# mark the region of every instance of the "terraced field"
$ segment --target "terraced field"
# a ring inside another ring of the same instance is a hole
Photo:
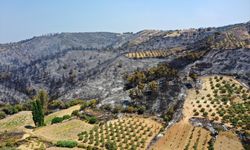
[[[46,148],[46,145],[42,142],[41,141],[32,139],[33,140],[28,140],[27,142],[23,144],[18,147],[19,150],[32,150],[36,149],[43,150]]]
[[[72,120],[71,120],[56,124],[48,125],[44,127],[42,127],[34,131],[34,134],[38,137],[48,141],[55,142],[61,140],[76,140],[78,139],[77,134],[82,131],[88,131],[92,129],[93,127],[93,125],[91,125],[83,121],[75,119],[74,119]]]
[[[194,127],[190,124],[186,122],[182,121],[178,123],[169,128],[165,134],[151,149],[152,150],[169,150],[173,149],[178,150],[199,149],[197,150],[207,149],[208,143],[211,137],[209,131],[206,130],[200,127]]]
[[[6,118],[0,120],[0,132],[7,131],[24,130],[24,127],[27,125],[35,126],[34,125],[32,118],[32,115],[30,111],[23,111],[21,112],[20,112],[16,114],[9,116]]]
[[[137,117],[125,117],[110,121],[102,125],[94,127],[93,129],[88,132],[82,132],[78,135],[80,143],[86,147],[97,147],[101,149],[105,149],[105,143],[110,143],[111,142],[115,144],[120,150],[123,149],[146,149],[150,142],[158,133],[162,127],[163,126],[159,123],[149,118],[144,118],[136,116]]]
[[[206,77],[200,77],[201,85],[200,89],[192,89],[188,90],[185,102],[183,108],[183,117],[181,121],[172,126],[166,131],[165,135],[156,142],[151,148],[153,150],[166,150],[170,149],[183,150],[206,150],[209,146],[209,142],[211,138],[210,132],[203,128],[199,127],[193,127],[189,122],[190,117],[206,118],[210,120],[214,120],[216,122],[221,122],[237,130],[247,129],[247,125],[249,122],[249,115],[250,111],[249,108],[250,94],[249,89],[236,80],[231,77],[225,76],[208,76]],[[218,137],[213,147],[217,150],[240,150],[243,148],[237,136],[231,131],[227,132],[220,132]],[[231,147],[230,143],[234,143]]]
[[[200,78],[202,83],[201,86],[203,87],[199,90],[189,90],[184,107],[184,114],[188,117],[194,116],[197,117],[203,117],[207,118],[216,122],[221,122],[225,123],[229,126],[235,127],[236,129],[246,128],[248,121],[250,110],[250,91],[233,78],[225,76],[211,76],[209,77],[204,77]]]
[[[174,54],[177,53],[181,52],[184,49],[180,47],[175,47],[177,48],[174,48],[166,50],[148,50],[136,52],[130,52],[124,55],[128,58],[135,59],[151,58],[163,58]]]
[[[220,132],[216,140],[215,145],[214,144],[215,149],[222,150],[244,150],[244,149],[239,139],[236,134],[235,134],[230,131],[226,131],[228,132]]]

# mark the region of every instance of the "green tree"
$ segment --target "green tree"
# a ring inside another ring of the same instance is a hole
[[[117,150],[117,146],[115,142],[108,141],[105,145],[105,148],[108,150]]]
[[[41,90],[40,92],[39,90],[38,96],[37,94],[36,99],[38,99],[41,103],[41,104],[43,107],[44,112],[46,113],[47,112],[48,102],[48,95],[46,91],[45,90]]]
[[[6,117],[6,115],[4,111],[0,111],[0,119],[2,119]]]
[[[35,125],[39,127],[40,126],[44,126],[44,111],[43,106],[40,100],[37,99],[33,101],[32,106],[32,110],[33,120],[35,124]]]

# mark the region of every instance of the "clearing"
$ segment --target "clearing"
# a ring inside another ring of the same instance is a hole
[[[32,115],[31,111],[22,111],[16,114],[12,115],[0,120],[0,132],[7,131],[24,130],[26,125],[29,125],[34,126],[33,120],[32,119]]]
[[[39,128],[38,129],[34,131],[34,134],[40,138],[48,141],[55,142],[61,140],[77,140],[78,138],[77,134],[83,131],[88,131],[92,129],[93,127],[93,125],[91,125],[83,121],[77,119],[74,119],[60,123],[49,125]]]
[[[226,131],[224,132],[220,132],[216,140],[215,145],[214,144],[215,149],[222,150],[244,150],[244,149],[238,137],[237,136],[237,135],[230,131]]]

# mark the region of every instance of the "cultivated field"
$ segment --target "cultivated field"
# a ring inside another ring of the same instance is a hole
[[[151,148],[153,150],[169,150],[173,149],[180,150],[187,150],[191,149],[204,150],[208,149],[208,143],[211,138],[210,132],[202,128],[198,127],[193,127],[189,122],[190,117],[196,117],[207,118],[214,121],[218,122],[222,122],[229,126],[233,127],[236,129],[245,129],[247,124],[249,123],[248,120],[250,111],[249,109],[250,93],[248,88],[242,85],[236,80],[231,77],[223,76],[209,76],[207,77],[200,77],[199,79],[201,82],[201,89],[197,90],[193,89],[188,90],[185,102],[183,108],[183,119],[179,122],[169,128],[163,137],[158,140]],[[215,143],[215,150],[242,149],[242,145],[239,140],[234,133],[230,131],[230,135],[229,133],[220,132],[218,137]],[[233,146],[230,147],[231,142]]]
[[[242,145],[239,140],[239,139],[236,134],[235,134],[230,131],[225,131],[227,132],[220,132],[217,138],[214,146],[216,150],[244,150],[243,146]]]
[[[33,140],[26,140],[28,141],[18,147],[19,150],[32,150],[36,149],[43,150],[46,148],[46,145],[42,142],[36,139],[37,140],[31,139]]]
[[[238,129],[246,128],[250,111],[250,92],[247,88],[242,85],[237,81],[231,77],[223,76],[208,76],[206,77],[201,77],[202,87],[200,90],[193,90],[195,89],[188,90],[188,92],[184,106],[183,113],[185,118],[189,118],[193,116],[199,117],[203,117],[207,118],[216,122],[222,122],[229,126],[234,127]]]
[[[51,125],[48,125],[44,127],[39,128],[36,130],[34,132],[35,135],[45,140],[55,142],[61,140],[76,140],[78,139],[77,134],[80,132],[84,131],[88,131],[92,129],[93,127],[93,125],[91,125],[83,121],[75,119],[67,121],[64,122]]]
[[[7,131],[23,130],[26,125],[29,125],[34,126],[33,120],[32,119],[32,115],[30,111],[23,111],[21,112],[20,112],[16,114],[12,115],[0,120],[0,132]]]
[[[190,124],[186,122],[182,121],[181,121],[169,128],[165,134],[157,143],[152,146],[151,150],[173,150],[171,149],[180,150],[186,150],[191,149],[206,150],[208,145],[208,141],[209,141],[211,137],[209,131],[199,127],[194,127]]]
[[[147,50],[135,52],[130,52],[124,55],[128,58],[135,59],[151,58],[163,58],[168,56],[173,55],[182,51],[184,49],[180,47],[175,47],[177,48],[174,48],[166,50]]]
[[[151,140],[157,135],[162,127],[163,126],[159,123],[149,118],[143,118],[138,116],[135,116],[131,117],[124,117],[114,120],[108,122],[102,125],[94,127],[91,131],[87,132],[83,132],[79,134],[79,140],[81,144],[85,145],[85,147],[89,146],[94,147],[98,147],[102,149],[104,149],[105,143],[108,142],[113,142],[117,145],[118,149],[146,149],[146,148]]]

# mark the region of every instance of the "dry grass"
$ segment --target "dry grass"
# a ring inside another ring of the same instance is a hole
[[[220,132],[218,136],[214,145],[215,149],[216,150],[244,150],[244,149],[239,139],[236,134],[235,134],[230,131],[225,131],[227,132]]]
[[[27,142],[23,144],[18,147],[19,150],[32,150],[36,149],[43,150],[46,148],[46,145],[42,142],[36,140],[32,140],[32,141]]]
[[[46,148],[46,150],[82,150],[82,148],[75,148],[77,147],[73,148],[69,148],[57,147],[48,147],[50,148]]]
[[[34,124],[32,118],[32,113],[29,111],[22,111],[16,114],[12,115],[0,120],[0,132],[6,131],[23,130],[25,125],[29,125],[34,126]]]
[[[182,120],[182,121],[172,126],[172,127],[167,130],[166,134],[151,147],[151,150],[173,150],[171,149],[179,150],[183,150],[187,145],[189,142],[189,149],[193,149],[193,147],[197,141],[197,148],[198,150],[207,149],[207,143],[211,137],[209,134],[209,131],[199,127],[194,127],[188,123]]]
[[[67,108],[69,109],[64,109],[53,113],[48,115],[48,116],[45,117],[45,124],[50,124],[53,118],[56,117],[61,117],[65,115],[71,115],[71,113],[75,110],[79,110],[80,109],[80,105],[76,105],[74,106]]]
[[[92,129],[93,127],[93,126],[80,120],[74,119],[68,121],[56,124],[50,125],[48,125],[44,127],[42,127],[34,131],[34,134],[39,137],[45,140],[55,142],[59,140],[77,140],[78,138],[77,134],[83,131],[88,131]]]

